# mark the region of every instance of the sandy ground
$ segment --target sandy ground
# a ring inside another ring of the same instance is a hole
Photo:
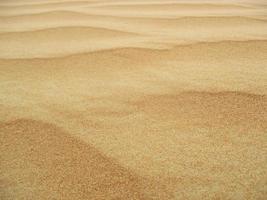
[[[0,199],[33,199],[98,199],[157,199],[198,200],[203,199],[262,200],[267,198],[267,2],[263,0],[192,0],[188,1],[176,0],[37,0],[0,0],[0,168]]]

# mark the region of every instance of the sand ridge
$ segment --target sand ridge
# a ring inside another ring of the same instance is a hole
[[[267,31],[265,10],[264,7],[253,6],[249,4],[230,3],[192,2],[191,3],[179,2],[172,3],[159,1],[159,2],[150,1],[141,3],[115,1],[113,6],[111,1],[107,4],[104,0],[103,5],[94,5],[94,3],[85,1],[79,2],[74,1],[66,2],[62,2],[47,4],[33,4],[6,7],[2,6],[3,11],[0,11],[0,41],[1,45],[0,52],[0,58],[20,58],[43,57],[63,56],[77,53],[90,52],[108,49],[130,47],[153,48],[169,48],[175,45],[203,42],[229,41],[265,40]],[[98,34],[100,38],[95,38]],[[78,4],[77,7],[72,4]],[[15,12],[10,16],[11,12]]]

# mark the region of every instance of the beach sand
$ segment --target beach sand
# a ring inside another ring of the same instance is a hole
[[[192,0],[188,1],[176,0],[35,0],[0,0],[0,7],[0,175],[0,199],[65,199],[134,199],[221,200],[262,200],[267,198],[267,2],[262,0]]]

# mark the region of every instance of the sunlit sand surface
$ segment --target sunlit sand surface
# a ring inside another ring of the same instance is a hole
[[[163,199],[191,200],[208,199],[262,200],[267,198],[267,22],[267,2],[259,0],[226,0],[222,1],[200,0],[183,1],[179,0],[77,0],[0,0],[0,150],[1,154],[0,171],[0,199]]]

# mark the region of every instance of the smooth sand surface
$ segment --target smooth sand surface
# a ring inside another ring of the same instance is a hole
[[[262,200],[267,198],[267,2],[260,0],[192,0],[188,1],[176,0],[77,0],[0,0],[0,156],[0,199],[145,199],[157,199],[198,200],[203,199]]]

